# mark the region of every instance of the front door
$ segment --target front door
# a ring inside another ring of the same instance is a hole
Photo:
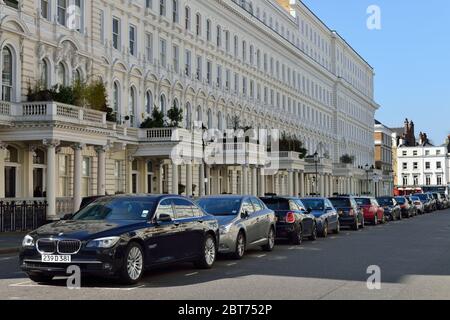
[[[161,201],[156,210],[155,214],[156,222],[148,231],[146,237],[146,246],[148,253],[147,257],[150,264],[160,264],[174,261],[180,258],[180,252],[179,248],[182,242],[179,226],[174,223],[175,216],[173,209],[172,200],[166,199]],[[166,214],[172,217],[173,220],[169,222],[158,222],[157,220],[161,214]]]
[[[16,167],[5,167],[5,197],[8,198],[15,198],[16,196],[16,174],[17,170]]]
[[[258,220],[257,214],[255,214],[254,208],[249,198],[247,198],[243,200],[243,202],[241,212],[241,214],[246,214],[249,216],[246,218],[242,218],[242,223],[246,226],[247,236],[247,244],[251,244],[257,241],[259,236],[257,218]]]

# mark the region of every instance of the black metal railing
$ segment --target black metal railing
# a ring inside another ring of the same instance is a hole
[[[23,202],[9,201],[0,201],[0,232],[11,232],[28,231],[33,230],[45,224],[46,224],[47,203],[44,201]]]

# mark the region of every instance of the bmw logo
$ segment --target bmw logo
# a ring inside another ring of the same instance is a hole
[[[59,236],[63,236],[65,234],[63,233],[62,232],[57,235]]]

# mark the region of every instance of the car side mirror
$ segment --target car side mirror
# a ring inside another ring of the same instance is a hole
[[[246,211],[244,211],[241,213],[241,217],[242,219],[246,219],[249,218],[250,215],[248,211],[244,210]]]
[[[63,216],[61,220],[71,220],[73,218],[74,214],[70,213],[71,214],[67,214]]]
[[[158,218],[157,217],[157,222],[170,222],[172,221],[172,217],[168,214],[160,214]]]

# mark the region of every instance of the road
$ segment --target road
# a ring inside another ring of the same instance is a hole
[[[300,247],[292,246],[286,243],[279,244],[273,252],[251,251],[242,261],[237,261],[221,258],[213,270],[195,270],[190,263],[148,272],[139,286],[123,287],[107,281],[91,280],[85,281],[80,289],[71,290],[66,287],[64,279],[57,279],[49,286],[36,284],[28,280],[24,274],[17,268],[17,256],[0,256],[0,299],[18,300],[23,299],[77,299],[81,300],[94,299],[175,299],[179,300],[198,299],[244,300],[263,299],[422,299],[450,299],[450,210],[365,229],[357,232],[345,230],[339,235],[312,242],[306,242]],[[374,264],[381,268],[381,290],[371,290],[367,289],[367,268]]]

